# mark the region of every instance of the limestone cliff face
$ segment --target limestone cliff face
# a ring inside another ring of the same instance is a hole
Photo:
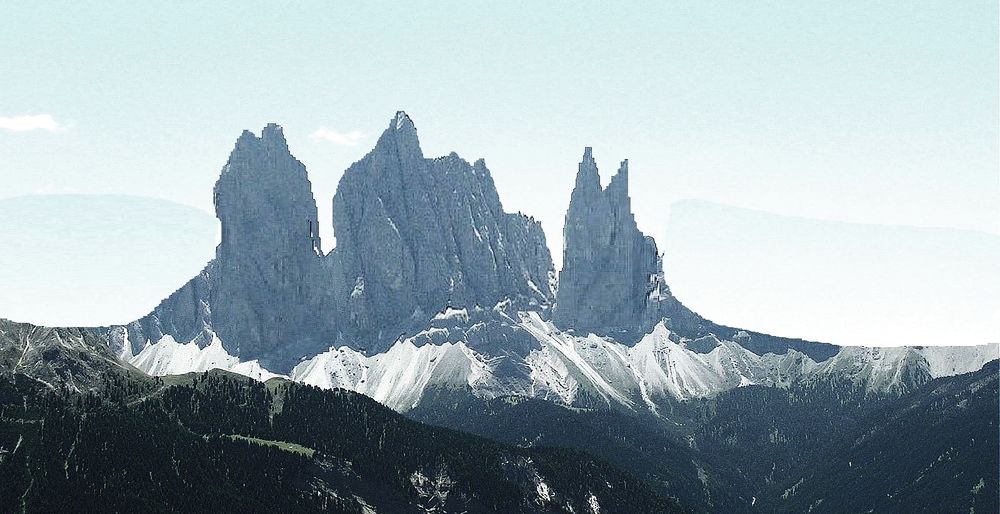
[[[340,181],[333,202],[333,220],[337,246],[331,256],[334,273],[333,286],[345,340],[393,340],[410,326],[424,322],[431,316],[449,306],[458,308],[479,306],[488,309],[505,298],[542,308],[553,300],[548,278],[554,268],[539,223],[522,215],[504,212],[491,176],[482,159],[472,165],[455,154],[435,159],[424,158],[414,125],[406,113],[399,112],[369,154],[349,168]]]
[[[223,234],[214,259],[200,273],[140,320],[112,330],[120,354],[138,355],[147,342],[156,343],[166,336],[205,348],[217,336],[228,353],[242,361],[256,360],[270,371],[288,373],[300,360],[343,344],[370,355],[442,323],[439,313],[465,311],[468,326],[447,333],[463,333],[472,348],[490,355],[525,355],[538,345],[516,320],[522,311],[532,311],[542,319],[552,318],[560,329],[611,336],[624,344],[633,344],[662,320],[677,336],[695,339],[714,334],[725,340],[740,331],[712,323],[686,308],[669,293],[654,240],[640,233],[630,207],[627,160],[604,189],[590,148],[584,152],[566,219],[564,263],[556,293],[552,260],[540,224],[528,216],[504,212],[490,172],[482,160],[471,163],[454,154],[432,159],[424,157],[413,122],[402,111],[394,117],[372,151],[345,171],[333,200],[333,225],[338,247],[322,256],[315,203],[305,166],[292,156],[279,126],[269,124],[258,137],[247,131],[240,136],[215,186],[215,203]],[[814,357],[831,354],[827,346],[748,332],[740,344],[760,354],[795,348]]]
[[[432,160],[423,157],[413,122],[403,113],[398,113],[373,150],[345,172],[333,201],[337,248],[327,256],[321,254],[316,207],[305,167],[291,155],[279,126],[267,125],[259,138],[246,131],[239,139],[215,187],[216,212],[222,226],[222,240],[213,259],[200,274],[160,304],[152,313],[126,327],[132,354],[168,335],[181,342],[194,341],[203,348],[217,335],[228,352],[242,360],[258,359],[272,370],[287,370],[299,360],[338,344],[367,349],[391,344],[399,335],[426,327],[434,316],[448,307],[490,310],[501,300],[519,308],[545,310],[554,299],[550,283],[555,272],[540,224],[527,216],[504,212],[489,171],[482,160],[471,164],[454,154]]]
[[[222,225],[222,241],[218,248],[213,291],[212,314],[215,331],[237,356],[261,356],[296,348],[324,348],[332,342],[332,317],[321,309],[326,293],[318,283],[321,257],[316,205],[304,165],[291,155],[280,128],[273,124],[265,127],[260,138],[246,132],[241,136],[215,187],[216,211]]]
[[[598,170],[591,149],[587,148],[580,164],[564,228],[564,262],[559,277],[558,297],[553,320],[561,328],[610,335],[630,334],[640,335],[657,320],[659,294],[666,285],[661,283],[662,274],[655,242],[640,232],[633,217],[628,190],[628,162],[624,160],[607,187],[602,189]]]
[[[136,353],[147,340],[154,342],[167,334],[179,341],[196,341],[202,346],[209,344],[213,333],[221,339],[226,350],[244,360],[259,359],[279,367],[300,352],[326,348],[334,340],[333,317],[323,310],[325,293],[320,284],[322,269],[316,205],[304,166],[291,155],[280,127],[272,124],[264,128],[259,138],[247,130],[240,136],[215,186],[214,197],[223,235],[215,256],[202,273],[168,298],[150,314],[129,326],[130,341]]]
[[[735,341],[758,355],[769,353],[785,354],[790,347],[821,362],[836,353],[836,347],[826,344],[779,337],[718,324],[704,318],[681,303],[671,292],[664,278],[662,261],[654,240],[639,231],[632,213],[628,187],[628,161],[623,161],[617,173],[603,190],[591,149],[587,148],[580,164],[564,228],[564,256],[553,320],[560,329],[611,336],[621,343],[634,344],[661,321],[678,337],[693,340],[710,336]],[[691,347],[698,352],[698,343]]]
[[[258,260],[262,256],[277,255],[297,260],[304,256],[321,254],[316,205],[304,165],[292,156],[279,126],[269,123],[258,138],[248,131],[242,133],[214,188],[215,211],[222,225],[222,242],[219,255],[231,259],[245,257]]]

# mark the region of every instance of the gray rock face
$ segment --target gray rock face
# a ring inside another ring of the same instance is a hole
[[[148,315],[127,325],[128,340],[112,341],[113,346],[123,347],[126,343],[131,345],[131,354],[139,353],[147,341],[155,343],[166,335],[171,335],[176,341],[195,341],[200,348],[209,345],[213,334],[211,308],[212,296],[212,279],[215,275],[216,260],[212,259],[200,273],[163,301]],[[114,348],[115,352],[121,354],[121,348]]]
[[[333,286],[345,341],[370,341],[375,345],[389,343],[448,306],[490,308],[505,297],[528,307],[544,308],[554,299],[549,282],[554,268],[539,224],[529,217],[504,212],[491,176],[482,159],[471,164],[454,154],[432,160],[423,157],[414,125],[405,113],[399,112],[370,153],[349,168],[340,181],[333,203],[333,222],[338,247],[332,253]]]
[[[644,235],[638,230],[631,208],[628,190],[628,162],[623,161],[619,170],[604,190],[601,186],[599,173],[590,148],[587,148],[580,164],[564,228],[564,263],[561,271],[553,321],[561,329],[610,336],[623,343],[634,344],[657,323],[662,320],[676,336],[692,340],[711,336],[727,340],[732,339],[759,356],[768,353],[784,354],[790,347],[822,362],[836,353],[838,347],[828,344],[778,337],[717,324],[698,315],[673,296],[664,278],[662,259],[652,238]],[[715,346],[695,343],[693,350],[708,352]]]
[[[546,319],[554,303],[554,321],[560,328],[611,336],[623,343],[632,344],[663,318],[678,336],[694,339],[711,334],[728,339],[736,330],[713,324],[684,307],[668,291],[654,240],[639,232],[629,204],[627,161],[604,190],[589,147],[583,157],[566,220],[564,264],[556,303],[552,260],[539,223],[523,215],[504,212],[489,170],[481,159],[471,164],[455,154],[433,159],[424,158],[413,122],[400,111],[370,153],[346,170],[333,201],[333,221],[338,247],[328,255],[321,255],[316,206],[304,166],[292,156],[278,125],[267,125],[259,138],[246,131],[239,139],[215,187],[216,212],[222,226],[222,240],[206,268],[142,319],[109,332],[108,341],[122,354],[138,355],[147,341],[156,342],[165,336],[206,347],[217,335],[226,351],[244,361],[257,359],[268,371],[289,372],[300,360],[323,352],[333,345],[347,345],[369,354],[385,350],[398,340],[441,326],[437,313],[463,309],[473,317],[426,340],[414,338],[415,343],[435,342],[441,334],[461,334],[471,347],[485,355],[524,357],[538,345],[514,320],[518,311],[537,311]],[[748,332],[743,346],[760,353],[794,347],[812,355],[830,353],[829,348]]]
[[[558,297],[553,319],[560,328],[630,338],[640,335],[657,320],[660,296],[669,293],[662,281],[662,271],[655,243],[639,231],[632,213],[628,189],[628,161],[624,161],[606,189],[602,189],[596,164],[588,146],[580,164],[564,228],[564,264],[559,276]]]
[[[216,211],[222,225],[222,241],[218,248],[214,278],[212,313],[214,329],[234,354],[241,357],[264,356],[276,350],[307,349],[329,346],[333,339],[331,314],[322,311],[325,292],[319,285],[321,256],[317,210],[305,167],[291,155],[280,128],[273,124],[265,127],[259,139],[247,131],[241,136],[215,187]]]
[[[247,130],[241,135],[215,186],[215,203],[222,230],[222,240],[216,251],[216,258],[196,277],[168,298],[149,315],[128,326],[133,351],[138,352],[147,340],[156,341],[167,334],[182,342],[194,340],[202,347],[210,343],[212,331],[218,335],[227,351],[244,360],[259,359],[281,369],[304,352],[326,348],[334,339],[333,316],[324,309],[326,293],[321,286],[323,269],[316,207],[304,166],[290,154],[280,127],[272,124],[264,128],[259,139]]]
[[[133,355],[149,341],[156,342],[167,334],[179,342],[194,341],[203,348],[217,335],[228,352],[242,360],[257,359],[271,371],[286,372],[303,357],[312,356],[338,343],[374,351],[430,325],[435,314],[450,306],[489,309],[507,298],[517,308],[545,310],[554,299],[550,283],[555,271],[539,222],[525,216],[504,212],[490,174],[483,161],[471,164],[454,154],[436,159],[424,159],[412,120],[399,112],[371,152],[345,172],[333,201],[337,248],[327,256],[321,255],[316,206],[304,166],[291,155],[278,125],[267,125],[259,138],[244,131],[214,187],[216,210],[223,232],[215,257],[200,274],[160,304],[152,313],[126,327]]]

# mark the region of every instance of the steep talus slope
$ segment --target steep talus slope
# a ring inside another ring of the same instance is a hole
[[[120,363],[89,330],[49,329],[5,322],[4,361],[19,384],[7,398],[0,435],[0,470],[4,486],[38,506],[54,506],[57,497],[74,497],[88,505],[117,505],[119,501],[173,505],[179,510],[241,506],[244,511],[270,508],[273,502],[311,512],[322,499],[327,510],[359,511],[365,504],[403,513],[414,507],[446,504],[445,511],[494,511],[487,498],[519,498],[521,511],[558,510],[588,504],[592,492],[605,512],[624,505],[644,511],[655,496],[622,497],[576,488],[570,477],[618,473],[609,467],[562,476],[578,457],[499,454],[501,493],[483,491],[461,477],[484,473],[459,464],[427,465],[449,455],[494,455],[487,447],[470,448],[419,425],[409,423],[372,400],[341,390],[330,392],[272,380],[268,389],[245,379],[214,372],[201,385],[195,376],[153,380]],[[520,446],[554,446],[588,451],[642,478],[655,493],[677,499],[682,506],[702,512],[802,511],[813,505],[841,505],[840,467],[846,454],[849,467],[868,462],[856,479],[875,475],[892,477],[884,484],[847,487],[865,491],[866,502],[890,490],[897,499],[884,505],[913,505],[912,483],[932,483],[937,505],[966,504],[987,512],[997,480],[982,463],[995,462],[996,447],[988,444],[997,427],[988,414],[996,412],[996,361],[979,372],[938,379],[895,400],[870,395],[867,389],[823,380],[734,387],[712,397],[660,404],[657,412],[608,409],[568,409],[550,401],[504,396],[490,400],[476,397],[461,361],[473,351],[462,344],[441,343],[432,332],[422,344],[394,345],[411,350],[391,363],[361,362],[354,370],[402,394],[399,409],[420,420]],[[674,369],[737,362],[735,368],[753,372],[755,354],[725,341],[706,353],[693,352],[672,341],[662,324],[639,347],[659,348]],[[600,338],[566,336],[536,316],[523,319],[527,329],[562,338],[551,351],[588,357],[566,361],[567,366],[603,367],[614,343]],[[124,471],[126,487],[89,488],[81,498],[82,484],[102,483],[106,465]],[[453,309],[438,316],[438,330],[461,327],[476,314]],[[101,395],[81,403],[54,399],[75,390],[99,390]],[[180,481],[158,465],[172,461],[181,476],[214,476],[226,479]],[[910,447],[929,439],[928,430],[941,440],[909,462]],[[824,368],[800,354],[784,370]],[[413,443],[401,468],[389,446]],[[466,388],[405,381],[443,375],[443,384],[466,384]],[[924,347],[931,360],[955,362],[953,351],[943,357]],[[29,408],[51,410],[18,413],[26,398],[39,397]],[[26,380],[23,371],[46,370],[43,380]],[[35,430],[43,418],[48,429],[44,444]],[[154,486],[168,496],[135,495]],[[911,443],[890,444],[899,434],[916,439]],[[273,464],[267,470],[247,464],[264,459]],[[139,437],[107,439],[114,433],[143,434]],[[95,387],[82,387],[86,377],[98,377]],[[900,472],[882,467],[906,461]],[[843,358],[844,362],[872,365],[868,360]],[[86,405],[84,418],[69,405]],[[437,375],[419,366],[441,366]],[[123,462],[122,455],[147,457]],[[66,494],[42,495],[41,488]],[[423,449],[426,439],[441,442]],[[394,426],[391,438],[381,431]],[[403,367],[389,373],[380,368]]]
[[[846,392],[860,392],[867,396],[900,396],[919,387],[933,378],[928,361],[921,349],[906,347],[881,348],[877,347],[843,347],[835,356],[819,364],[813,373],[805,380],[810,383],[828,382],[836,388]],[[976,371],[988,358],[973,365],[973,369],[962,369],[962,372]],[[975,352],[978,347],[967,348],[970,353]],[[941,375],[954,373],[944,373],[945,369],[940,369]]]
[[[190,372],[200,372],[216,369],[226,370],[261,381],[280,376],[263,368],[258,360],[242,361],[227,352],[219,338],[213,334],[210,344],[201,348],[196,341],[180,343],[167,334],[155,344],[148,344],[138,355],[121,357],[129,363],[153,376],[178,375]]]
[[[516,312],[449,309],[436,315],[429,328],[403,339],[385,351],[370,356],[344,345],[300,362],[288,376],[294,380],[326,388],[342,388],[361,392],[403,413],[418,406],[428,392],[438,388],[459,389],[483,399],[514,395],[543,399],[567,406],[609,408],[668,415],[676,402],[712,397],[733,389],[756,385],[780,388],[833,386],[845,394],[873,399],[897,397],[917,388],[933,378],[975,371],[989,360],[1000,358],[1000,345],[949,349],[950,365],[929,366],[928,360],[945,362],[937,348],[877,348],[845,347],[835,357],[819,363],[792,348],[781,354],[757,354],[732,341],[721,341],[713,337],[692,341],[682,339],[660,322],[633,347],[596,335],[579,336],[563,332],[536,312]]]

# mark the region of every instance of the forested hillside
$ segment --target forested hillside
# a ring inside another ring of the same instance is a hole
[[[424,421],[523,446],[553,446],[585,450],[645,479],[655,490],[678,499],[683,506],[702,512],[917,512],[945,512],[955,505],[977,512],[997,512],[998,479],[998,364],[995,360],[978,372],[937,379],[899,398],[865,398],[863,390],[852,390],[827,383],[785,389],[759,386],[740,387],[711,398],[676,406],[669,416],[659,419],[608,410],[571,409],[540,400],[517,398],[470,400],[467,395],[439,391],[431,407],[418,408],[408,414]]]
[[[0,510],[131,512],[365,512],[370,507],[379,512],[597,512],[672,512],[680,509],[636,478],[582,452],[556,449],[522,449],[412,421],[361,395],[344,391],[325,391],[280,380],[264,384],[218,372],[163,379],[135,380],[112,373],[99,394],[53,390],[19,374],[0,384]]]

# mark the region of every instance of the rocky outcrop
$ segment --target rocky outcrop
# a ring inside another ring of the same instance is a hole
[[[218,248],[213,291],[212,314],[214,330],[233,353],[243,359],[264,357],[277,351],[294,360],[297,354],[328,346],[333,339],[333,317],[323,310],[326,292],[321,286],[321,250],[316,205],[304,165],[292,156],[279,127],[272,124],[265,127],[260,138],[244,131],[215,187],[216,211],[222,227],[222,241]]]
[[[0,378],[9,379],[15,375],[23,375],[50,389],[80,392],[100,392],[116,381],[126,377],[133,380],[143,380],[143,372],[119,360],[99,333],[87,328],[52,328],[0,319]]]
[[[368,353],[384,348],[403,335],[416,333],[430,325],[434,316],[448,308],[480,308],[488,312],[503,300],[507,308],[546,310],[553,300],[553,264],[539,223],[524,215],[504,212],[489,171],[482,159],[471,164],[454,153],[434,160],[423,157],[413,122],[403,113],[398,113],[373,150],[344,173],[333,202],[337,248],[325,257],[321,252],[316,206],[304,166],[291,155],[278,125],[267,125],[259,138],[244,131],[214,187],[216,210],[223,232],[215,257],[201,273],[159,305],[150,315],[108,334],[120,355],[139,355],[144,345],[168,339],[207,348],[217,336],[227,354],[244,361],[257,360],[270,371],[286,372],[299,361],[341,343]]]
[[[539,224],[529,217],[504,212],[489,171],[482,159],[470,164],[454,153],[437,159],[424,158],[413,122],[401,111],[391,122],[371,152],[348,169],[340,181],[333,202],[333,220],[337,246],[332,254],[333,286],[345,341],[367,341],[376,346],[387,344],[425,324],[435,314],[447,308],[490,308],[507,297],[526,308],[545,308],[554,298],[549,282],[554,268]]]
[[[247,130],[240,136],[215,186],[214,200],[222,231],[222,239],[216,250],[216,256],[201,273],[159,305],[152,313],[128,326],[129,343],[136,354],[146,342],[155,342],[168,335],[179,341],[194,341],[203,347],[211,343],[213,333],[218,336],[229,353],[244,360],[258,359],[280,370],[303,354],[324,349],[335,340],[333,316],[324,309],[327,293],[322,287],[322,260],[316,207],[305,167],[292,156],[279,126],[272,124],[264,128],[259,138]]]
[[[602,189],[597,165],[588,146],[580,164],[564,227],[564,262],[559,277],[559,286],[554,321],[560,328],[636,339],[657,321],[658,302],[666,286],[658,281],[662,274],[655,242],[640,232],[633,217],[628,189],[628,161],[624,161],[606,188]]]
[[[662,258],[653,239],[640,231],[632,214],[628,186],[628,160],[624,161],[606,188],[602,188],[598,169],[588,146],[580,164],[564,227],[564,256],[553,320],[560,329],[609,336],[627,344],[634,344],[662,320],[678,339],[692,340],[692,349],[699,351],[698,339],[709,337],[735,341],[758,355],[769,353],[783,354],[793,348],[821,362],[836,353],[838,347],[828,344],[778,337],[717,324],[698,315],[674,297],[664,278]]]
[[[557,301],[553,265],[540,224],[527,216],[505,212],[485,161],[467,162],[454,153],[430,160],[423,155],[413,122],[402,111],[394,117],[372,151],[345,171],[333,200],[333,224],[338,247],[322,256],[316,207],[305,167],[292,156],[279,126],[269,124],[258,137],[247,131],[241,135],[215,187],[216,212],[222,226],[222,240],[206,268],[142,319],[107,332],[117,355],[149,358],[158,352],[142,352],[145,344],[169,340],[190,353],[188,344],[245,362],[255,361],[266,370],[286,374],[301,360],[343,345],[369,355],[384,351],[394,343],[434,328],[434,334],[463,334],[471,349],[489,356],[513,355],[520,360],[539,346],[526,330],[509,321],[519,312],[532,311],[547,320],[552,314],[559,329],[612,336],[621,343],[632,345],[662,320],[678,338],[696,339],[715,334],[721,339],[741,337],[740,344],[759,354],[795,348],[821,361],[832,349],[714,325],[683,306],[669,293],[654,240],[639,231],[630,207],[627,160],[604,189],[589,147],[584,154],[566,220],[564,261]],[[442,332],[438,314],[454,310],[475,313],[477,321]],[[415,345],[425,344],[423,338],[411,338]]]

